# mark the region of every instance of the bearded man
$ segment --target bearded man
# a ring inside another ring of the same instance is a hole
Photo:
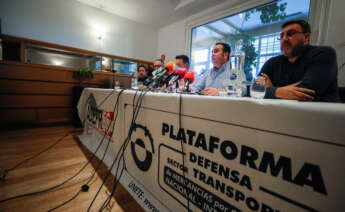
[[[308,101],[339,102],[339,94],[337,80],[338,71],[336,53],[333,48],[324,46],[315,46],[309,45],[311,31],[308,22],[301,20],[294,20],[282,24],[282,30],[280,34],[280,42],[283,55],[278,56],[271,58],[266,62],[261,70],[260,74],[266,78],[266,91],[265,98],[275,98]]]

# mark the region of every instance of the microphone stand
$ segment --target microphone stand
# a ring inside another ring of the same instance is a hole
[[[190,92],[189,85],[190,85],[189,80],[187,80],[186,85],[186,92]]]
[[[178,80],[176,80],[175,85],[175,92],[178,93],[179,85]]]

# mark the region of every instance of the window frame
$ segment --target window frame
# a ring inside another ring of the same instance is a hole
[[[223,4],[215,11],[211,9],[207,12],[203,13],[199,16],[193,19],[186,22],[185,29],[186,36],[185,45],[185,50],[191,59],[192,33],[192,29],[199,26],[221,19],[230,16],[235,15],[244,11],[269,3],[276,1],[274,0],[255,0],[247,2],[236,5],[230,5],[228,2],[225,10]],[[309,22],[311,26],[311,35],[310,44],[317,45],[324,45],[327,37],[327,25],[329,18],[330,12],[330,8],[331,0],[310,0],[309,18]]]

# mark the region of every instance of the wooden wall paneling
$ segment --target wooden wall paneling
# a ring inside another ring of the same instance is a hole
[[[24,63],[25,63],[26,58],[25,57],[25,44],[22,40],[21,45],[21,51],[20,49],[21,53],[20,51],[21,57],[21,62]]]
[[[4,109],[0,108],[0,117],[1,115],[0,123],[0,127],[6,127],[12,125],[17,125],[34,124],[36,125],[41,124],[64,123],[72,123],[72,108],[33,108],[15,109],[17,108]]]
[[[86,83],[95,83],[99,84],[107,80],[111,81],[112,82],[114,78],[114,81],[119,81],[124,83],[124,84],[132,80],[130,75],[123,74],[119,74],[115,73],[116,74],[104,72],[94,71],[94,78],[90,78],[85,80]]]
[[[39,122],[42,123],[58,123],[65,122],[67,123],[72,121],[72,108],[44,108],[40,109],[37,109],[38,119]]]
[[[7,79],[15,79],[36,81],[59,82],[70,83],[74,83],[75,85],[79,85],[79,80],[73,78],[73,72],[75,69],[68,68],[64,69],[60,67],[49,66],[45,65],[39,65],[25,64],[10,62],[0,62],[0,78]],[[104,81],[108,80],[112,81],[114,76],[115,80],[119,80],[121,84],[130,85],[131,80],[131,76],[125,74],[121,74],[105,72],[94,71],[94,78],[83,80],[83,83],[89,83],[100,84]]]
[[[37,95],[8,95],[4,94],[6,95],[0,95],[1,101],[0,108],[37,108],[56,107],[72,107],[72,97],[70,96],[59,96]]]
[[[71,83],[66,83],[44,82],[36,81],[16,80],[4,79],[0,79],[0,94],[42,94],[49,95],[47,94],[54,95],[72,95],[72,87],[76,86],[75,84]]]
[[[0,126],[5,126],[13,124],[26,123],[36,123],[37,121],[37,114],[35,109],[34,108],[24,109],[1,109],[0,107]]]
[[[38,66],[33,66],[22,64],[23,65],[18,64],[12,65],[14,64],[10,64],[0,63],[0,78],[17,79],[25,80],[40,81],[66,82],[74,83],[78,83],[78,81],[73,78],[72,75],[73,75],[72,71],[66,71],[54,69],[50,69]]]
[[[90,83],[83,83],[83,87],[84,86],[87,88],[99,88],[99,87],[101,83],[100,84]]]

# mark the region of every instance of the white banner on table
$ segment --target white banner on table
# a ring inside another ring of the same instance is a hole
[[[150,107],[150,103],[146,103],[140,110],[138,118],[133,127],[133,134],[124,153],[126,168],[120,182],[146,211],[187,211],[188,207],[192,211],[250,211],[273,212],[308,211],[345,211],[345,204],[343,200],[345,193],[345,171],[344,167],[345,159],[345,145],[300,136],[292,135],[273,130],[266,130],[244,125],[234,124],[231,119],[227,121],[221,121],[185,114],[181,115],[181,126],[179,126],[179,114],[175,111],[165,111],[156,106]],[[133,109],[132,102],[133,95],[126,94],[122,99],[119,119],[112,136],[111,155],[104,161],[109,167],[128,133],[131,123]],[[87,135],[87,128],[80,139],[92,152],[105,134],[103,120],[112,116],[103,115],[98,121],[94,122],[90,119],[86,128],[92,127],[97,129]],[[114,100],[108,100],[113,102],[102,109],[109,113],[113,109]],[[105,93],[96,94],[93,90],[93,96],[98,96],[97,103],[106,97]],[[86,102],[84,97],[79,106]],[[87,110],[83,115],[91,114]],[[113,168],[112,173],[117,173]]]
[[[162,202],[169,208],[180,211],[188,207],[193,211],[263,211],[267,212],[284,211],[343,211],[344,207],[342,200],[345,193],[345,173],[343,169],[345,151],[344,147],[314,141],[250,128],[235,126],[229,123],[221,123],[214,121],[182,116],[182,129],[178,125],[178,114],[146,109],[142,109],[135,132],[132,137],[131,144],[127,149],[126,160],[127,169],[136,180],[147,187]],[[127,107],[125,113],[129,118],[132,108]],[[184,151],[185,155],[183,167],[182,155]],[[183,152],[181,146],[181,139],[183,143]]]

